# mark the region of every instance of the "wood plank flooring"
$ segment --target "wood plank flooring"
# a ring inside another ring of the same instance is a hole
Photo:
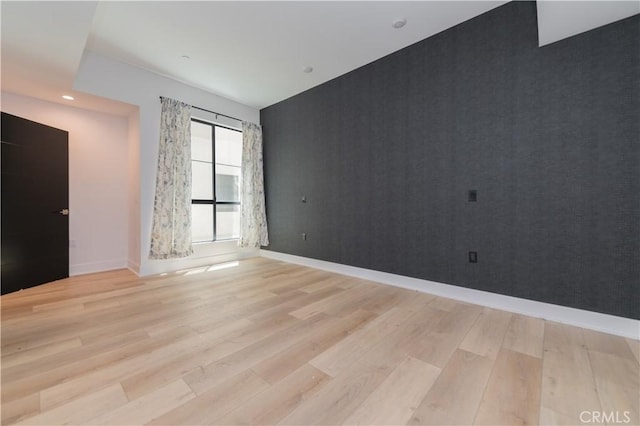
[[[640,424],[639,342],[623,338],[276,261],[258,258],[139,279],[127,270],[74,277],[1,297],[2,424],[97,424],[122,425],[239,424],[329,425],[348,424],[378,425],[477,424],[605,424],[628,419],[627,424]]]

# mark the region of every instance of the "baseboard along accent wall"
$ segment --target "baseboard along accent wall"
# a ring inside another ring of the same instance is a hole
[[[266,258],[300,265],[402,288],[440,296],[469,303],[571,325],[638,340],[640,336],[640,321],[621,317],[540,302],[446,284],[345,265],[314,259],[261,249],[260,255]]]

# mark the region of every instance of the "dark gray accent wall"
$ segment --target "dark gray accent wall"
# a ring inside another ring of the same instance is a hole
[[[511,2],[469,21],[261,111],[264,139],[265,174],[270,250],[583,309],[640,319],[640,18],[635,16],[541,48],[537,44],[536,6],[533,2]],[[477,202],[467,202],[468,190],[477,190]],[[468,251],[477,251],[478,263],[468,262]]]

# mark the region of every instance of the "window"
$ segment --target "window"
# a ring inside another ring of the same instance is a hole
[[[191,123],[192,193],[192,242],[207,242],[239,238],[240,228],[240,189],[242,146],[242,132],[237,130],[194,119]]]

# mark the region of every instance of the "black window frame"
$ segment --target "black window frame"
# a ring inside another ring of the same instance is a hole
[[[212,168],[212,187],[213,199],[191,199],[191,205],[213,205],[213,211],[212,217],[213,225],[213,240],[201,241],[193,241],[194,244],[203,243],[207,243],[219,241],[230,241],[239,239],[239,237],[231,238],[218,239],[217,232],[217,205],[241,205],[241,201],[217,201],[216,192],[216,174],[215,133],[216,126],[222,128],[237,132],[242,134],[242,130],[195,118],[191,117],[191,121],[210,126],[211,130],[212,156],[211,166]],[[202,161],[200,160],[194,160],[191,157],[190,161]]]

